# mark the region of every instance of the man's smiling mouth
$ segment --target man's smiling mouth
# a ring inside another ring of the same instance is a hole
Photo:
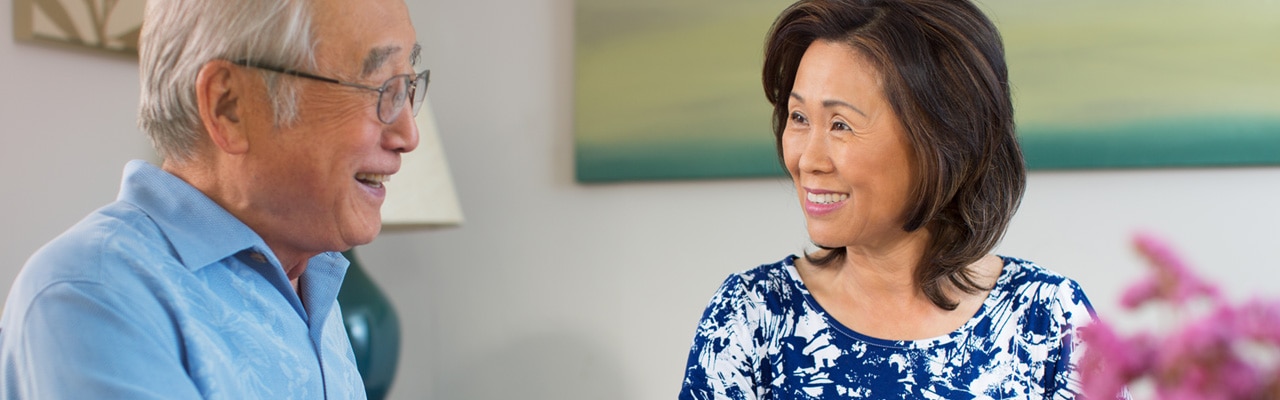
[[[382,188],[384,182],[390,181],[390,174],[359,173],[355,175],[355,179],[368,186],[375,188]]]

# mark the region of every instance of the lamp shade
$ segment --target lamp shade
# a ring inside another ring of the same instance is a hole
[[[383,226],[395,228],[406,227],[433,227],[458,225],[464,220],[440,141],[429,99],[424,99],[424,103],[415,120],[420,135],[419,144],[416,150],[402,155],[401,168],[387,185],[387,195],[381,210]]]

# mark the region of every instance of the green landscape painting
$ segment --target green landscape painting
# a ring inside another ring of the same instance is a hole
[[[1019,133],[1031,169],[1134,168],[1280,164],[1280,4],[1272,0],[1232,0],[1213,2],[1178,0],[1070,1],[987,0],[978,2],[1000,29],[1005,41]],[[776,176],[781,175],[770,129],[770,110],[759,83],[763,41],[771,22],[790,1],[766,0],[715,1],[711,0],[576,0],[575,149],[577,179],[582,182],[598,182]]]

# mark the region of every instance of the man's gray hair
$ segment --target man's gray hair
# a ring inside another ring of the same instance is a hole
[[[199,114],[196,97],[196,82],[199,70],[210,60],[246,61],[288,68],[314,70],[315,60],[311,8],[308,0],[148,0],[139,44],[140,60],[141,96],[138,127],[149,136],[157,152],[165,160],[188,161],[195,155],[196,147],[205,130]],[[262,71],[271,101],[277,126],[287,126],[297,119],[296,83],[278,74]]]

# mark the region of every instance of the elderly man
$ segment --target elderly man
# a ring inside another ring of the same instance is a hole
[[[348,262],[337,252],[372,241],[380,229],[380,208],[387,190],[382,184],[399,169],[401,153],[413,150],[419,141],[413,117],[426,91],[427,74],[414,72],[419,46],[403,0],[149,0],[140,44],[142,91],[140,126],[152,139],[163,161],[159,168],[138,160],[127,164],[118,200],[93,213],[32,256],[11,289],[0,324],[0,397],[7,399],[106,398],[149,399],[208,398],[233,399],[345,399],[365,397],[336,299]]]

